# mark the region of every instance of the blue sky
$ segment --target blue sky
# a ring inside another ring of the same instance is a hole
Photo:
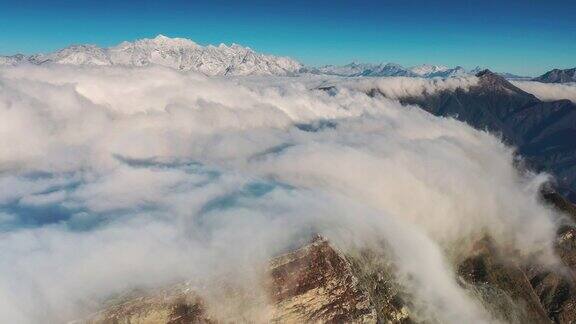
[[[95,1],[73,0],[0,0],[0,54],[47,52],[72,44],[87,43],[110,46],[123,41],[163,34],[168,36],[190,38],[201,44],[238,43],[266,53],[291,56],[309,65],[342,64],[352,61],[373,62],[394,62],[409,66],[424,63],[456,65],[472,68],[478,65],[520,74],[537,75],[555,67],[564,68],[576,66],[576,1],[547,0],[421,1],[410,0],[382,1],[351,0],[231,1],[226,0],[196,1],[168,0],[161,1],[105,0]]]

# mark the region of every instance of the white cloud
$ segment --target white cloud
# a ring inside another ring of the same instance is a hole
[[[24,67],[0,69],[0,202],[17,220],[0,237],[0,321],[9,322],[65,321],[86,314],[111,294],[133,286],[149,286],[181,279],[193,279],[194,286],[210,298],[222,280],[250,291],[259,284],[258,270],[270,257],[318,231],[346,250],[357,244],[376,246],[385,240],[396,258],[401,275],[415,279],[408,284],[425,305],[452,304],[451,312],[440,312],[442,321],[459,323],[488,319],[487,313],[458,286],[444,252],[487,233],[500,245],[513,246],[528,255],[551,256],[554,228],[552,212],[538,202],[537,190],[546,177],[516,172],[512,151],[492,136],[451,119],[438,118],[414,107],[406,107],[387,98],[371,98],[357,90],[374,81],[382,91],[404,95],[472,85],[474,78],[449,81],[391,78],[338,82],[339,90],[332,93],[311,89],[335,79],[265,78],[233,79],[210,78],[157,67],[134,69],[115,67]]]
[[[514,85],[525,91],[534,95],[540,99],[546,101],[550,101],[563,99],[567,99],[571,101],[576,103],[576,83],[557,84],[555,83],[544,83],[533,81],[511,81]]]
[[[431,95],[446,90],[454,90],[459,88],[467,91],[471,86],[475,86],[478,82],[478,78],[474,76],[467,76],[465,77],[437,78],[428,79],[424,78],[401,77],[379,78],[360,78],[354,79],[350,82],[343,82],[350,87],[367,92],[373,89],[378,89],[386,98],[397,99],[411,97],[416,97],[424,95]]]

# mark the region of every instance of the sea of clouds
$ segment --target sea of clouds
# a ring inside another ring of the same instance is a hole
[[[538,201],[538,190],[548,177],[516,170],[513,151],[493,136],[452,119],[435,117],[414,106],[404,106],[393,100],[380,97],[373,98],[358,90],[372,82],[385,91],[398,94],[430,92],[473,84],[474,78],[445,81],[401,78],[373,79],[359,86],[339,86],[328,91],[317,89],[334,81],[317,78],[215,78],[158,67],[137,68],[111,67],[24,66],[0,69],[0,323],[66,322],[94,312],[108,297],[135,287],[152,287],[186,279],[209,300],[218,300],[217,312],[233,317],[243,311],[219,294],[221,284],[254,292],[269,259],[321,233],[343,250],[376,246],[384,242],[391,250],[400,273],[410,278],[409,289],[444,323],[490,322],[490,315],[458,285],[446,251],[489,234],[499,246],[511,247],[527,257],[554,263],[552,249],[556,215]],[[253,318],[264,320],[266,313]]]

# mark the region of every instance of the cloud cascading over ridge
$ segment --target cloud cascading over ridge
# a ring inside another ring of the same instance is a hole
[[[533,81],[512,81],[513,84],[523,90],[534,95],[540,99],[545,101],[549,101],[565,99],[569,100],[576,103],[576,83],[567,83],[563,84],[555,83],[545,83]]]
[[[459,88],[466,90],[478,84],[478,78],[474,76],[464,76],[462,77],[438,78],[424,79],[426,78],[402,77],[374,78],[354,78],[347,82],[343,82],[343,86],[362,91],[367,92],[374,89],[378,89],[386,98],[397,99],[409,97],[415,97],[425,95],[432,95],[439,92],[446,91],[450,91]]]
[[[421,110],[382,97],[372,98],[352,86],[341,86],[330,92],[311,89],[318,80],[289,79],[219,79],[157,67],[133,69],[118,67],[25,66],[0,69],[0,282],[0,322],[34,323],[42,320],[67,321],[96,310],[101,300],[132,287],[147,287],[184,279],[192,280],[200,293],[211,294],[221,281],[251,291],[266,260],[318,232],[344,249],[388,243],[401,273],[414,279],[407,284],[423,304],[453,306],[434,315],[449,323],[490,321],[490,315],[457,284],[445,253],[455,245],[490,234],[499,245],[513,246],[527,256],[551,257],[555,227],[552,212],[538,202],[538,189],[547,176],[519,172],[513,166],[513,152],[492,136],[454,120],[435,117]],[[400,93],[407,91],[434,91],[434,81],[396,81],[372,79],[383,88]]]

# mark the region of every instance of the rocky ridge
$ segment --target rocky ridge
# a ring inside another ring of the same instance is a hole
[[[434,318],[422,317],[401,283],[395,279],[394,266],[385,256],[371,251],[360,251],[351,255],[342,253],[323,237],[317,237],[309,244],[271,260],[264,285],[271,305],[268,322],[289,323],[315,322],[324,323],[439,323]],[[576,208],[555,192],[543,192],[543,199],[554,208],[566,213],[566,223],[559,228],[556,249],[565,267],[565,271],[554,271],[532,264],[522,264],[504,257],[487,238],[478,241],[467,255],[457,263],[455,270],[460,284],[484,305],[495,321],[506,323],[573,323],[576,319],[576,228],[572,225],[576,219]],[[174,286],[115,301],[100,312],[77,323],[218,323],[222,321],[206,307],[203,300],[184,283]]]
[[[570,69],[554,69],[540,76],[533,79],[535,81],[546,83],[565,83],[576,82],[576,68],[572,68]]]

